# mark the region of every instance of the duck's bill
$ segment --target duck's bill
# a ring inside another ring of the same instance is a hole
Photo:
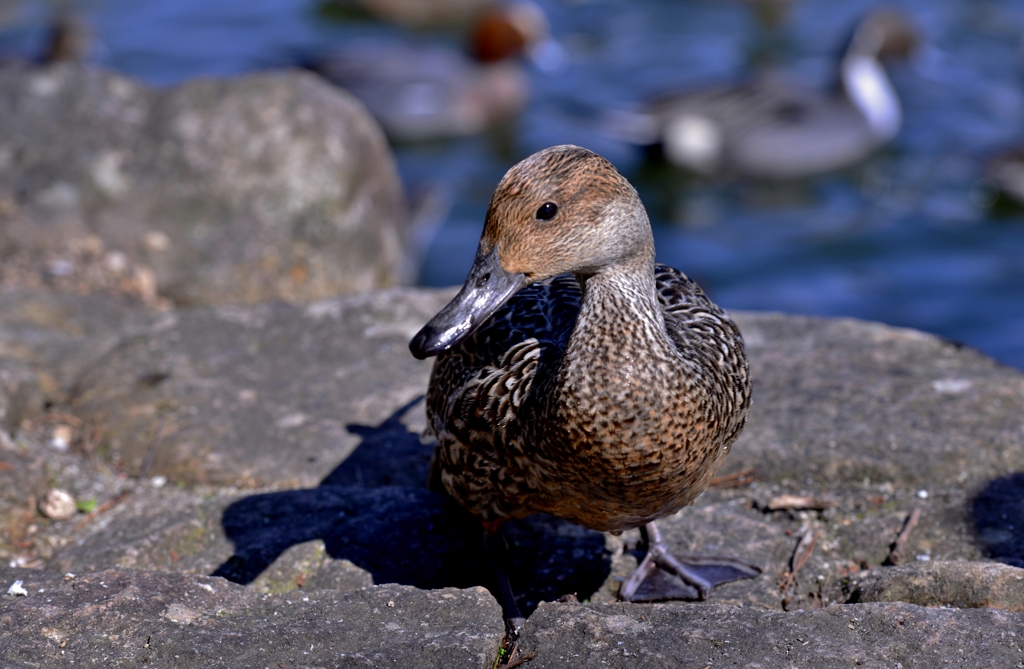
[[[484,254],[479,251],[465,284],[455,298],[450,302],[417,333],[410,343],[410,349],[415,358],[422,359],[436,355],[451,348],[470,335],[517,292],[530,283],[524,274],[509,273],[500,265],[496,244],[489,253]]]

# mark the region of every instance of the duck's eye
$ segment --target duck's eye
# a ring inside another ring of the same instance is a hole
[[[546,202],[538,209],[535,215],[538,220],[547,221],[555,217],[558,211],[558,206],[552,202]]]

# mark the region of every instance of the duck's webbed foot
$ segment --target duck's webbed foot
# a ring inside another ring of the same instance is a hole
[[[647,543],[646,555],[632,575],[623,583],[618,596],[624,601],[637,602],[685,599],[694,600],[705,600],[713,587],[727,582],[758,576],[762,571],[759,567],[731,557],[679,554],[673,555],[667,550],[656,524],[652,522],[640,529]]]

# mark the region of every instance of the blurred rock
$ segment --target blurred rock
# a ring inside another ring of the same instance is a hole
[[[66,393],[89,363],[107,353],[121,340],[148,329],[172,316],[153,312],[130,300],[102,295],[78,295],[55,292],[20,290],[0,293],[0,355],[5,362],[0,363],[19,390],[11,391],[16,398],[20,392],[26,399],[15,404],[26,408],[7,415],[32,418],[35,411],[42,409],[38,393],[52,401],[62,401]]]
[[[0,247],[7,258],[2,284],[127,293],[149,303],[207,304],[284,300],[305,302],[344,292],[361,291],[391,283],[402,260],[406,212],[394,162],[380,129],[355,99],[302,72],[256,73],[231,80],[201,80],[158,91],[119,75],[65,63],[45,68],[8,67],[0,69],[0,221]]]
[[[34,418],[43,411],[43,397],[36,375],[26,363],[21,360],[4,355],[2,343],[0,343],[0,441],[9,440],[17,435],[23,422]]]

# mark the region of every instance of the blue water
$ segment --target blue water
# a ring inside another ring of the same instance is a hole
[[[786,187],[748,182],[702,182],[647,162],[639,151],[607,137],[600,129],[599,109],[625,107],[665,90],[744,77],[769,66],[811,86],[826,84],[836,51],[853,21],[876,3],[794,0],[780,28],[764,26],[747,3],[735,1],[567,0],[542,2],[566,54],[565,66],[553,72],[530,71],[535,97],[510,136],[395,148],[402,176],[412,190],[428,184],[447,196],[450,208],[425,251],[419,282],[429,286],[461,283],[472,259],[490,192],[503,173],[514,161],[551,144],[576,142],[606,155],[637,185],[654,222],[659,259],[692,274],[725,307],[856,317],[927,330],[981,349],[1004,363],[1024,368],[1024,209],[991,208],[983,161],[990,152],[1024,142],[1024,1],[917,0],[898,3],[922,30],[925,45],[914,61],[890,70],[904,104],[905,129],[889,147],[858,168]],[[96,36],[92,60],[162,86],[200,75],[224,76],[285,64],[297,56],[359,36],[401,37],[397,28],[364,22],[338,24],[321,19],[312,3],[280,0],[94,0],[75,5]],[[26,2],[0,13],[0,52],[31,51],[39,41],[49,4]]]

